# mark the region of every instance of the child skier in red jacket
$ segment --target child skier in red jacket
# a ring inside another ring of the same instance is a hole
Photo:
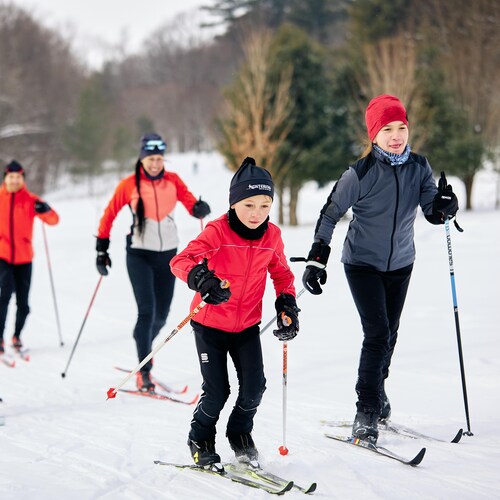
[[[252,438],[253,420],[265,389],[265,383],[259,325],[262,318],[262,303],[268,271],[273,281],[277,297],[275,304],[278,317],[278,329],[273,333],[282,341],[292,340],[299,330],[298,311],[295,298],[294,277],[287,263],[280,229],[268,221],[274,193],[272,177],[268,171],[255,165],[255,159],[247,157],[231,181],[229,197],[230,208],[228,213],[208,223],[204,231],[170,262],[172,272],[197,292],[192,303],[193,308],[203,299],[208,305],[197,314],[192,322],[203,382],[203,394],[194,412],[188,442],[195,463],[204,467],[221,461],[215,449],[216,423],[230,393],[227,365],[227,353],[231,356],[238,375],[239,386],[237,399],[227,424],[226,435],[238,459],[244,461],[257,460],[258,453]],[[223,279],[231,283],[229,288],[221,288]]]

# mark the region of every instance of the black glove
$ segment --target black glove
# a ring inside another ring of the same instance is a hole
[[[441,177],[438,184],[438,191],[433,200],[433,219],[440,223],[444,223],[446,219],[450,219],[453,218],[458,210],[458,201],[456,195],[453,193],[451,185],[447,184],[445,173],[441,171]]]
[[[96,262],[96,266],[99,273],[103,276],[108,276],[108,270],[107,268],[112,266],[111,260],[107,251],[110,243],[109,238],[97,238],[96,245],[97,255]]]
[[[227,302],[231,295],[230,287],[224,288],[221,286],[223,282],[215,275],[215,271],[208,269],[206,258],[204,262],[193,267],[188,275],[187,283],[190,289],[194,290],[200,293],[203,299],[207,304],[216,305]]]
[[[211,210],[207,202],[201,200],[201,196],[198,201],[196,201],[193,207],[192,213],[193,217],[200,219],[202,219],[211,213]]]
[[[51,207],[45,202],[40,200],[36,200],[34,205],[34,209],[36,213],[42,214],[50,211],[51,209]]]
[[[318,295],[322,293],[322,289],[320,285],[324,285],[327,280],[326,266],[331,250],[329,246],[320,241],[313,243],[307,259],[307,265],[302,278],[303,285],[309,292],[315,295]]]
[[[273,331],[274,335],[281,341],[289,341],[296,337],[299,330],[299,325],[298,314],[300,310],[297,306],[295,298],[289,294],[280,294],[275,301],[275,306],[277,314],[277,323],[278,329]]]

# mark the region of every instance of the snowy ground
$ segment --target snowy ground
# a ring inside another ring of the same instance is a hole
[[[46,198],[61,214],[61,225],[47,230],[65,346],[59,346],[41,227],[37,222],[35,234],[36,253],[31,300],[32,311],[23,337],[33,356],[29,363],[18,361],[15,370],[0,365],[0,413],[6,420],[0,431],[0,498],[5,499],[211,499],[268,498],[268,494],[218,478],[153,465],[153,459],[190,463],[186,439],[193,407],[121,394],[114,400],[106,401],[106,391],[124,378],[113,366],[134,367],[137,363],[131,334],[136,310],[125,266],[124,240],[131,217],[125,208],[115,223],[111,240],[112,271],[103,281],[65,378],[61,378],[99,277],[94,266],[94,237],[98,220],[116,182],[116,176],[96,187],[97,196],[85,196],[85,188],[61,189]],[[335,233],[326,291],[319,298],[305,293],[301,299],[301,334],[289,344],[287,443],[290,453],[284,458],[277,451],[282,442],[282,346],[268,330],[262,337],[268,388],[255,421],[254,436],[265,468],[302,484],[318,481],[316,497],[328,499],[458,499],[499,498],[500,441],[499,433],[500,353],[498,296],[500,235],[500,214],[492,209],[495,179],[485,174],[478,178],[475,212],[459,212],[459,221],[466,232],[451,231],[473,437],[464,437],[459,445],[382,435],[378,442],[405,456],[412,456],[424,445],[428,452],[420,467],[412,468],[324,438],[321,419],[352,419],[354,412],[354,387],[361,339],[360,325],[338,257],[348,222],[342,222]],[[393,407],[393,420],[443,439],[450,439],[465,422],[444,228],[430,226],[420,214],[416,224],[417,257],[387,390]],[[217,155],[171,155],[168,168],[178,171],[194,193],[210,202],[215,217],[226,210],[230,175]],[[200,380],[193,339],[188,325],[156,355],[154,372],[158,379],[179,387],[189,384],[189,397],[199,392]],[[288,256],[304,255],[310,246],[314,224],[328,191],[309,186],[301,193],[299,228],[282,228]],[[187,313],[192,293],[178,281],[171,314],[160,338],[170,333]],[[187,216],[182,206],[178,206],[177,219],[183,246],[199,231],[199,222]],[[224,435],[224,426],[234,398],[233,394],[219,421],[218,451],[226,461],[232,456]],[[272,289],[269,285],[265,303],[264,323],[274,316]],[[303,264],[292,264],[300,290]],[[10,313],[6,338],[10,336],[13,318]],[[301,493],[289,492],[286,497],[303,498]],[[192,170],[195,159],[199,165],[198,174]],[[455,179],[459,199],[464,195]]]

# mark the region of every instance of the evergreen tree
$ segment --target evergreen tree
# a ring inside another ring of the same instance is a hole
[[[130,170],[132,164],[134,159],[137,155],[137,144],[139,143],[138,138],[134,137],[130,130],[124,126],[120,126],[114,130],[113,148],[112,149],[113,157],[118,163],[118,172],[120,176],[125,172]]]
[[[287,17],[288,21],[296,25],[301,28],[317,41],[325,45],[329,45],[331,41],[337,38],[338,31],[342,32],[342,39],[344,30],[342,25],[346,23],[348,0],[310,0],[306,2],[302,0],[290,0],[290,10]]]
[[[293,126],[280,150],[279,160],[280,168],[286,170],[287,176],[282,175],[283,181],[282,189],[289,188],[290,196],[289,221],[292,225],[298,224],[297,211],[298,194],[305,181],[314,180],[323,183],[333,180],[345,169],[350,144],[346,137],[346,116],[339,101],[332,92],[333,82],[328,76],[326,68],[326,51],[310,39],[304,31],[292,25],[285,25],[278,31],[273,44],[273,66],[278,72],[283,64],[292,65],[293,73],[290,92],[294,102],[292,117]]]
[[[93,178],[101,172],[102,163],[105,157],[105,146],[108,136],[108,100],[100,78],[96,75],[89,80],[80,95],[76,120],[67,130],[66,137],[66,145],[75,162],[71,170],[75,175],[88,175],[89,185],[89,190],[93,191]]]
[[[352,24],[352,31],[355,38],[362,42],[372,42],[382,38],[386,38],[391,36],[397,32],[407,21],[411,13],[412,1],[404,0],[358,0],[351,2],[349,9],[349,13]]]

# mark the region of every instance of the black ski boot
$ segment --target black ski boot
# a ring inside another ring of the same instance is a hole
[[[17,350],[21,350],[23,348],[23,344],[19,336],[17,335],[13,335],[12,340],[12,347]]]
[[[381,411],[379,417],[379,422],[383,424],[387,424],[388,420],[390,419],[391,413],[391,405],[383,387],[380,394],[381,407]]]
[[[220,456],[216,453],[215,448],[215,440],[199,441],[194,441],[189,438],[187,443],[190,448],[191,453],[194,463],[199,466],[204,467],[209,466],[215,464],[220,464],[221,462]]]
[[[378,430],[378,421],[379,415],[371,409],[367,409],[366,411],[357,411],[354,421],[352,431],[352,437],[360,439],[375,444],[378,438],[379,433]]]
[[[136,380],[137,389],[141,392],[155,392],[155,384],[151,381],[150,371],[139,371],[136,375],[137,379]]]
[[[250,433],[239,434],[227,433],[227,435],[231,448],[235,453],[237,460],[244,463],[257,462],[258,460],[258,451],[255,446],[255,444]]]

